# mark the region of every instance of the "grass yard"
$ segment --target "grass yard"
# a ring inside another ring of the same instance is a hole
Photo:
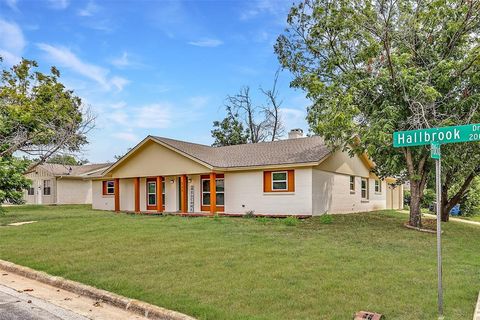
[[[0,218],[0,224],[38,219],[38,223],[14,227],[0,227],[0,258],[168,308],[176,310],[204,319],[350,319],[355,311],[368,310],[385,314],[388,319],[436,319],[436,262],[435,235],[409,230],[401,226],[408,216],[391,211],[334,216],[332,224],[323,224],[319,218],[313,218],[290,225],[279,219],[193,218],[125,215],[91,210],[86,206],[70,206],[46,207],[27,206],[7,208],[8,212]],[[444,275],[446,319],[471,319],[480,285],[480,227],[452,222],[444,224]]]

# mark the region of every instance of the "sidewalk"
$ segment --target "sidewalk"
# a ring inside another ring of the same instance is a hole
[[[49,319],[62,320],[84,320],[93,319],[145,320],[146,318],[95,300],[41,283],[0,269],[0,320],[18,319],[45,320]]]
[[[450,216],[449,221],[451,221],[463,223],[480,226],[480,222],[463,219],[451,217]],[[436,215],[424,213],[421,215],[432,218],[436,218]]]

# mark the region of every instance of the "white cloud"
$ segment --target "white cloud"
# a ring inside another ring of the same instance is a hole
[[[16,11],[18,10],[17,4],[17,0],[4,0],[5,4],[13,10]]]
[[[118,92],[122,91],[123,89],[130,81],[124,78],[117,76],[115,76],[110,79],[111,84],[116,88]]]
[[[140,128],[151,129],[163,129],[169,127],[172,121],[171,111],[172,105],[168,103],[158,103],[155,104],[144,106],[136,110],[135,115],[135,125]]]
[[[20,28],[17,24],[8,22],[4,20],[0,19],[0,54],[8,65],[12,65],[17,63],[21,60],[20,56],[21,56],[26,45],[26,41]]]
[[[128,114],[122,111],[117,111],[115,112],[109,113],[107,117],[114,122],[118,124],[127,125],[129,117]]]
[[[207,38],[196,41],[191,41],[187,43],[194,46],[205,47],[216,47],[222,45],[223,43],[222,41],[217,39],[216,39]]]
[[[78,10],[78,12],[77,12],[79,16],[87,17],[91,17],[92,16],[100,10],[99,6],[92,1],[89,1],[85,8]]]
[[[240,13],[240,20],[246,21],[252,19],[257,18],[265,14],[275,17],[275,22],[280,24],[284,24],[289,10],[292,3],[290,0],[256,0],[258,1],[245,2],[249,5]]]
[[[202,108],[206,106],[209,101],[209,97],[205,96],[195,96],[188,99],[189,104],[194,108]]]
[[[306,109],[285,108],[281,108],[280,111],[282,120],[284,123],[287,132],[294,128],[301,128],[305,130],[309,127],[308,126],[306,119],[307,114]]]
[[[110,108],[115,109],[122,109],[126,107],[127,107],[127,103],[123,101],[121,101],[110,105]]]
[[[51,8],[61,10],[66,9],[69,5],[69,0],[48,0],[49,3]]]
[[[115,66],[119,68],[126,67],[130,65],[130,63],[127,52],[123,52],[123,54],[119,57],[112,60],[111,63]]]
[[[134,134],[130,132],[120,132],[112,134],[112,136],[121,140],[123,140],[131,142],[138,142],[139,140],[139,138]]]
[[[85,62],[80,59],[67,48],[60,46],[54,46],[43,43],[37,44],[38,48],[48,54],[48,57],[55,63],[70,69],[79,74],[96,82],[101,85],[103,89],[108,90],[114,88],[118,91],[121,91],[129,82],[128,80],[118,76],[108,77],[109,70],[99,66]]]

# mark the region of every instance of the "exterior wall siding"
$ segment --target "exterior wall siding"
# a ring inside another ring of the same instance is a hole
[[[312,211],[312,168],[297,168],[295,171],[295,192],[285,192],[267,193],[263,192],[263,171],[225,172],[225,213],[244,213],[251,210],[256,214],[273,214],[311,215]]]
[[[102,181],[97,180],[93,180],[95,181],[92,181],[92,207],[93,209],[104,210],[109,210],[113,211],[115,206],[114,201],[114,196],[112,195],[103,195],[103,186]],[[122,190],[120,190],[121,194],[122,196]]]
[[[317,169],[313,169],[313,215],[320,215],[326,213],[346,213],[379,210],[386,209],[386,183],[382,180],[382,189],[381,193],[375,193],[375,179],[371,178],[368,179],[368,184],[369,200],[364,200],[361,196],[361,176],[355,176],[355,192],[350,192],[350,175],[325,171]]]
[[[88,180],[70,179],[57,179],[57,186],[56,191],[57,199],[56,204],[92,204],[92,181]]]

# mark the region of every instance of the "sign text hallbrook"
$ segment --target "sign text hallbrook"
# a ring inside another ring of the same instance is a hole
[[[441,144],[462,142],[475,141],[480,141],[480,124],[473,124],[469,125],[455,126],[405,131],[395,132],[393,135],[393,147],[401,147],[425,145],[433,144],[431,142],[437,142]]]

